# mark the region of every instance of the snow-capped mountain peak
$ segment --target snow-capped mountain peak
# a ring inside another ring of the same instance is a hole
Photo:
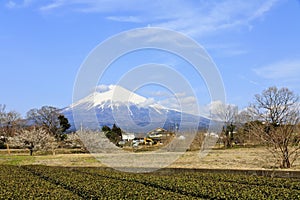
[[[141,96],[122,87],[117,85],[109,85],[108,90],[104,92],[100,92],[96,91],[86,97],[71,105],[71,109],[78,106],[83,105],[87,106],[87,109],[92,109],[92,108],[101,106],[106,105],[108,106],[113,104],[116,105],[120,104],[131,105],[129,104],[141,105],[145,104],[147,102],[147,98]]]
[[[200,117],[178,111],[178,110],[167,108],[159,104],[153,98],[146,98],[117,85],[111,85],[100,91],[96,91],[67,107],[62,111],[69,120],[74,128],[77,126],[94,129],[99,128],[104,125],[110,125],[117,123],[122,129],[127,130],[140,132],[141,131],[149,131],[152,129],[159,127],[164,127],[168,128],[173,127],[178,123],[182,127],[190,128],[191,124],[199,122]],[[95,116],[96,114],[97,122],[95,122]],[[205,126],[209,122],[205,121]]]

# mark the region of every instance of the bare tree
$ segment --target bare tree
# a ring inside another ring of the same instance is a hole
[[[58,128],[57,128],[59,125],[58,115],[59,117],[58,109],[54,107],[50,106],[43,106],[42,108],[38,109],[32,109],[27,112],[27,119],[31,120],[32,121],[37,125],[41,126],[49,132],[55,134]]]
[[[255,101],[249,106],[249,111],[252,115],[253,119],[252,123],[250,123],[252,131],[255,134],[263,141],[279,163],[281,168],[290,168],[299,155],[300,145],[300,135],[297,130],[297,126],[299,122],[299,97],[293,93],[293,92],[286,88],[277,89],[277,87],[270,87],[262,92],[262,94],[255,95]]]
[[[3,129],[5,116],[5,105],[1,104],[0,105],[0,147],[3,148],[4,148],[5,143],[7,139],[5,136],[6,136],[6,135]]]
[[[249,145],[254,145],[261,144],[261,142],[254,134],[253,135],[250,127],[250,123],[252,123],[252,116],[247,109],[240,111],[238,115],[237,114],[236,125],[236,138],[235,138],[240,144]]]
[[[22,123],[21,116],[18,112],[14,111],[7,112],[6,110],[6,106],[1,104],[0,105],[0,133],[2,146],[4,146],[6,142],[6,147],[8,151],[9,154],[10,152],[9,147],[9,143],[8,139],[10,136],[14,136],[15,132],[19,129],[21,128]]]
[[[16,125],[20,122],[21,117],[20,113],[19,113],[15,111],[11,111],[7,112],[6,110],[6,106],[1,104],[0,105],[0,122],[1,128],[5,128],[4,129],[8,127],[12,127]]]
[[[231,147],[234,139],[234,130],[236,126],[235,123],[237,118],[238,112],[238,107],[234,105],[230,104],[225,104],[221,102],[213,102],[215,103],[211,104],[210,111],[212,116],[214,120],[220,121],[224,123],[222,134],[222,136],[223,142],[225,147]]]
[[[19,113],[15,111],[11,111],[7,113],[6,112],[6,117],[5,119],[7,135],[12,136],[14,135],[16,130],[17,130],[22,127],[22,122],[20,113]]]
[[[51,106],[43,106],[42,108],[38,109],[31,109],[31,110],[27,112],[27,119],[31,121],[36,125],[40,126],[49,133],[53,134],[58,140],[62,140],[64,139],[63,134],[69,127],[70,129],[70,125],[68,121],[63,115],[59,113],[59,109]]]
[[[6,106],[4,104],[0,104],[0,128],[2,136],[3,134],[3,128],[5,125],[4,126],[6,115],[6,110],[5,112]]]
[[[236,122],[240,124],[244,124],[250,121],[251,121],[252,118],[251,113],[249,113],[247,109],[240,111],[237,116],[236,118]]]

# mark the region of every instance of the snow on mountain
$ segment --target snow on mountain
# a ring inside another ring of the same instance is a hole
[[[201,126],[207,126],[207,120],[196,116],[180,112],[176,110],[166,108],[158,104],[152,99],[146,98],[117,85],[110,85],[107,91],[101,92],[95,92],[69,106],[63,110],[64,115],[69,119],[73,127],[80,128],[78,126],[91,129],[97,129],[105,125],[111,126],[112,124],[116,123],[124,130],[137,132],[146,131],[159,127],[163,127],[169,129],[174,128],[176,124],[180,124],[181,127],[188,127],[200,120]],[[74,121],[76,118],[76,124]]]
[[[84,98],[73,104],[68,108],[71,109],[79,107],[83,107],[88,110],[93,109],[96,107],[101,108],[105,108],[103,107],[108,106],[112,107],[124,104],[127,105],[134,104],[141,107],[149,106],[158,109],[164,109],[164,107],[158,104],[155,104],[149,105],[149,99],[146,98],[132,92],[120,86],[114,85],[110,85],[108,91],[102,92],[98,92],[96,91]]]

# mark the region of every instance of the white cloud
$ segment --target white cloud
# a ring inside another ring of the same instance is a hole
[[[64,6],[63,2],[60,2],[58,1],[53,3],[40,7],[41,12],[42,11],[47,11],[57,8],[61,7],[63,4]]]
[[[272,8],[275,3],[277,3],[278,0],[271,0],[263,2],[263,4],[258,8],[260,9],[257,9],[251,17],[250,19],[253,19],[258,18],[262,16]]]
[[[152,105],[156,103],[154,99],[152,98],[147,98],[147,100],[145,102],[138,104],[143,107],[148,107],[146,106]]]
[[[28,6],[34,2],[34,0],[24,0],[23,3],[24,6]]]
[[[188,95],[184,92],[180,92],[175,94],[176,96],[176,97],[180,98],[181,97],[186,97]]]
[[[111,86],[107,85],[99,85],[95,87],[95,91],[98,92],[102,93],[107,91],[111,88],[108,88]]]
[[[140,1],[126,0],[121,0],[123,1],[117,0],[53,0],[52,2],[44,5],[45,6],[40,7],[42,11],[43,10],[47,10],[48,11],[56,9],[63,8],[69,10],[78,12],[93,13],[99,12],[102,13],[118,13],[126,11],[140,11],[144,4],[145,6],[145,1],[141,0]]]
[[[186,96],[188,97],[184,97],[180,99],[181,103],[185,105],[190,104],[196,104],[197,103],[197,99],[193,96]]]
[[[150,93],[151,96],[156,97],[169,97],[171,95],[170,92],[166,91],[162,91],[159,90],[155,91],[154,91]]]
[[[174,96],[160,100],[158,103],[163,106],[171,109],[175,109],[186,113],[197,115],[199,115],[200,106],[198,106],[198,102],[196,97],[184,95],[184,93],[177,93],[179,94],[174,94]]]
[[[6,3],[6,7],[9,8],[14,8],[18,5],[13,1],[9,1]]]
[[[6,7],[11,9],[16,8],[28,7],[29,6],[35,1],[33,0],[24,0],[20,3],[16,3],[15,1],[11,0],[10,0],[6,3]]]
[[[106,19],[115,21],[124,22],[128,22],[139,23],[143,21],[139,18],[134,16],[109,16],[107,17],[106,18]]]
[[[223,102],[219,101],[213,101],[209,104],[208,105],[209,110],[213,111],[218,109],[218,108],[223,106],[225,104]]]
[[[212,33],[224,30],[229,29],[235,28],[239,26],[244,26],[251,27],[250,23],[254,20],[261,17],[271,9],[276,2],[272,0],[266,1],[235,1],[228,0],[224,1],[218,1],[218,3],[211,1],[201,6],[189,7],[189,12],[180,12],[180,10],[186,10],[184,9],[179,9],[177,13],[178,13],[178,17],[176,16],[171,19],[161,23],[158,23],[157,26],[165,27],[181,31],[186,33],[192,36],[203,35]],[[187,7],[183,5],[184,8],[188,8]]]
[[[249,52],[243,48],[239,45],[241,44],[233,43],[225,43],[219,44],[221,43],[215,44],[211,44],[204,45],[207,50],[212,50],[218,55],[222,57],[231,57],[246,54]]]
[[[296,78],[298,79],[300,75],[300,60],[285,60],[277,62],[276,62],[260,68],[253,69],[254,72],[259,76],[263,78],[270,79],[288,79],[292,80]]]
[[[70,11],[83,12],[97,12],[106,14],[106,19],[121,22],[125,22],[144,23],[146,25],[168,28],[183,32],[192,36],[198,36],[205,35],[240,26],[252,27],[251,23],[252,21],[262,17],[276,4],[277,0],[264,0],[238,1],[234,0],[212,1],[185,1],[175,0],[170,3],[170,1],[157,1],[141,0],[137,1],[127,0],[120,1],[112,0],[53,0],[52,3],[40,7],[40,11],[51,11],[60,8],[66,9]],[[237,54],[241,52],[233,52]]]

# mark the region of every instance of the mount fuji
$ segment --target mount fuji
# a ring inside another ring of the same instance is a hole
[[[173,130],[178,127],[181,130],[195,128],[195,122],[197,126],[196,128],[206,128],[209,123],[208,119],[190,114],[181,112],[175,109],[166,108],[150,99],[146,98],[117,85],[109,85],[106,91],[92,93],[69,106],[63,109],[62,112],[68,119],[74,130],[81,128],[88,129],[98,129],[105,125],[111,126],[115,123],[123,130],[130,132],[147,132],[158,127],[162,127],[168,130]]]

